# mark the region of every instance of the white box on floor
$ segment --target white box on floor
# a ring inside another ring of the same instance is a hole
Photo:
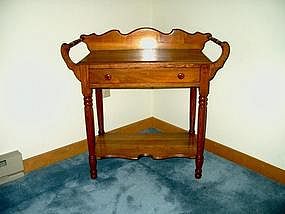
[[[20,177],[24,176],[24,170],[22,156],[20,152],[19,151],[15,151],[6,154],[0,155],[0,184],[2,184],[16,179]]]

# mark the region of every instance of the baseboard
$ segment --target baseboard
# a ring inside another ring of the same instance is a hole
[[[63,160],[83,153],[87,151],[87,145],[86,140],[82,140],[82,141],[77,142],[45,153],[41,154],[38,155],[24,160],[24,172],[27,173],[34,170],[50,165]]]
[[[285,184],[285,170],[281,169],[277,167],[260,160],[248,155],[216,142],[208,139],[206,139],[205,146],[206,150],[226,159],[231,161],[239,165],[247,168],[255,172],[280,183]]]
[[[285,184],[285,170],[279,168],[267,163],[250,156],[208,139],[206,139],[205,146],[206,150],[226,159],[234,162],[239,165],[243,166],[280,183]],[[87,151],[87,144],[85,139],[81,141],[77,142],[40,155],[24,160],[24,165],[25,173],[44,167],[57,162],[74,156],[83,153]],[[149,128],[155,128],[163,132],[183,132],[187,131],[183,129],[153,117],[148,118],[117,129],[110,131],[112,132],[129,133],[133,133]]]

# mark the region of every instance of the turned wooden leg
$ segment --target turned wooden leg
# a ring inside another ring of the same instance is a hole
[[[206,125],[207,105],[207,95],[204,95],[200,93],[199,100],[198,119],[198,125],[197,142],[197,146],[196,163],[195,176],[197,179],[201,178],[202,174],[202,167],[204,159],[203,152],[204,154],[205,135]]]
[[[99,130],[99,135],[104,135],[105,131],[104,130],[104,125],[103,108],[103,100],[102,89],[96,89],[96,104],[97,114]]]
[[[197,91],[197,88],[195,87],[191,87],[190,90],[190,111],[189,115],[190,119],[189,128],[190,126],[189,130],[189,134],[191,135],[195,135],[195,124],[196,108]]]
[[[89,154],[89,161],[91,178],[94,179],[97,177],[97,171],[96,167],[97,161],[96,162],[95,143],[95,137],[94,124],[94,120],[92,98],[92,89],[86,89],[83,94],[84,96],[84,103],[85,117],[86,129],[87,135],[87,139]]]

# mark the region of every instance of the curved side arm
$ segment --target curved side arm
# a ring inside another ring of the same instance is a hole
[[[69,69],[74,70],[74,69],[76,65],[71,59],[69,56],[69,52],[72,47],[76,45],[82,41],[83,40],[79,39],[77,40],[76,40],[68,44],[67,43],[63,43],[61,47],[61,54],[66,64]]]
[[[228,43],[226,42],[222,42],[219,40],[213,37],[211,37],[210,40],[219,45],[220,47],[221,45],[222,51],[221,55],[214,63],[213,61],[212,67],[212,71],[211,78],[213,78],[218,70],[223,67],[229,55],[230,51],[230,47]]]

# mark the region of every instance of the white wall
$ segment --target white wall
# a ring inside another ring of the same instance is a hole
[[[285,98],[284,94],[285,88],[284,80],[285,76],[285,53],[285,30],[284,26],[285,16],[285,1],[281,0],[277,1],[263,0],[248,1],[244,0],[236,1],[218,0],[214,1],[200,0],[202,1],[186,0],[153,0],[153,26],[167,32],[174,28],[181,28],[190,32],[199,31],[212,33],[217,38],[228,41],[231,47],[231,54],[224,67],[220,70],[211,84],[208,109],[207,137],[211,139],[267,162],[281,168],[285,169]],[[171,91],[167,90],[154,91],[154,116],[175,124],[184,128],[188,128],[188,113],[184,112],[188,109],[188,102],[189,98],[188,91],[184,90]],[[215,54],[208,49],[207,53],[213,58]]]
[[[60,45],[64,42],[70,42],[78,38],[81,33],[101,33],[114,28],[127,32],[135,28],[151,25],[151,10],[150,1],[114,0],[88,0],[83,1],[77,0],[67,0],[61,1],[51,0],[47,1],[25,0],[1,0],[0,5],[0,94],[0,154],[15,150],[21,150],[24,159],[80,140],[85,139],[85,132],[82,95],[80,89],[80,84],[71,71],[67,69],[60,54]],[[106,126],[107,130],[151,116],[150,95],[151,91],[115,91],[111,91],[111,97],[105,99]],[[72,52],[73,58],[78,59],[83,50],[79,49]]]

